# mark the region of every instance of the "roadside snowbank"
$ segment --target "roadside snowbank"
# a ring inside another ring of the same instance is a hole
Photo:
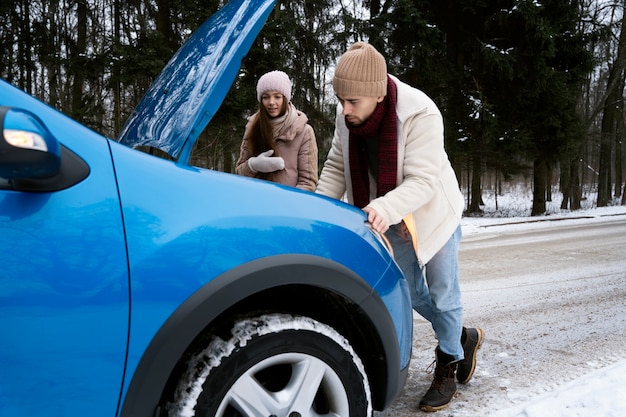
[[[621,417],[626,415],[626,358],[610,366],[598,370],[578,379],[564,384],[556,390],[524,402],[508,409],[500,410],[490,415],[490,417]],[[462,220],[463,235],[470,238],[481,233],[490,233],[496,231],[521,231],[554,226],[554,221],[576,224],[606,220],[606,216],[626,216],[626,206],[613,206],[600,208],[591,208],[574,212],[556,213],[539,217],[526,217],[522,215],[513,217],[467,217]],[[508,207],[515,205],[509,202]]]
[[[491,414],[490,417],[619,417],[626,416],[626,369],[626,359],[615,364],[593,372],[583,377],[565,384],[555,391],[540,396],[520,405]]]

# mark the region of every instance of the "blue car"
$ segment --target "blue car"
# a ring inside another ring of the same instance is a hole
[[[193,144],[222,102],[239,71],[242,60],[274,6],[274,0],[235,0],[222,8],[200,27],[171,59],[115,141],[102,136],[0,79],[0,415],[53,417],[256,416],[368,416],[389,406],[405,384],[412,347],[412,311],[407,285],[383,237],[371,231],[361,210],[336,200],[272,183],[188,165]],[[136,149],[147,146],[160,149],[173,158],[161,158]]]

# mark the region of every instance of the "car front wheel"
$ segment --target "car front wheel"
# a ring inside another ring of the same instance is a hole
[[[261,417],[284,416],[298,417],[311,416],[325,416],[366,417],[372,414],[369,382],[362,363],[347,340],[331,327],[307,317],[282,314],[270,314],[240,320],[232,327],[230,340],[214,337],[205,349],[192,357],[186,374],[179,382],[174,404],[170,404],[168,415],[189,416],[252,416]]]

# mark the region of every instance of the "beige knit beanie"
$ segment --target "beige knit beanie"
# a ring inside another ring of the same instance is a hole
[[[364,42],[357,42],[350,47],[340,58],[336,67],[333,80],[333,87],[336,95],[340,97],[355,96],[382,97],[387,95],[387,68],[385,58],[372,46]]]

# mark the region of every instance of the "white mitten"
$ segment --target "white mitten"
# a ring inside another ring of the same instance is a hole
[[[274,157],[270,156],[275,152],[271,149],[262,153],[255,157],[248,158],[248,165],[250,169],[254,172],[260,172],[267,173],[276,171],[284,169],[284,162],[283,158],[278,156]]]

